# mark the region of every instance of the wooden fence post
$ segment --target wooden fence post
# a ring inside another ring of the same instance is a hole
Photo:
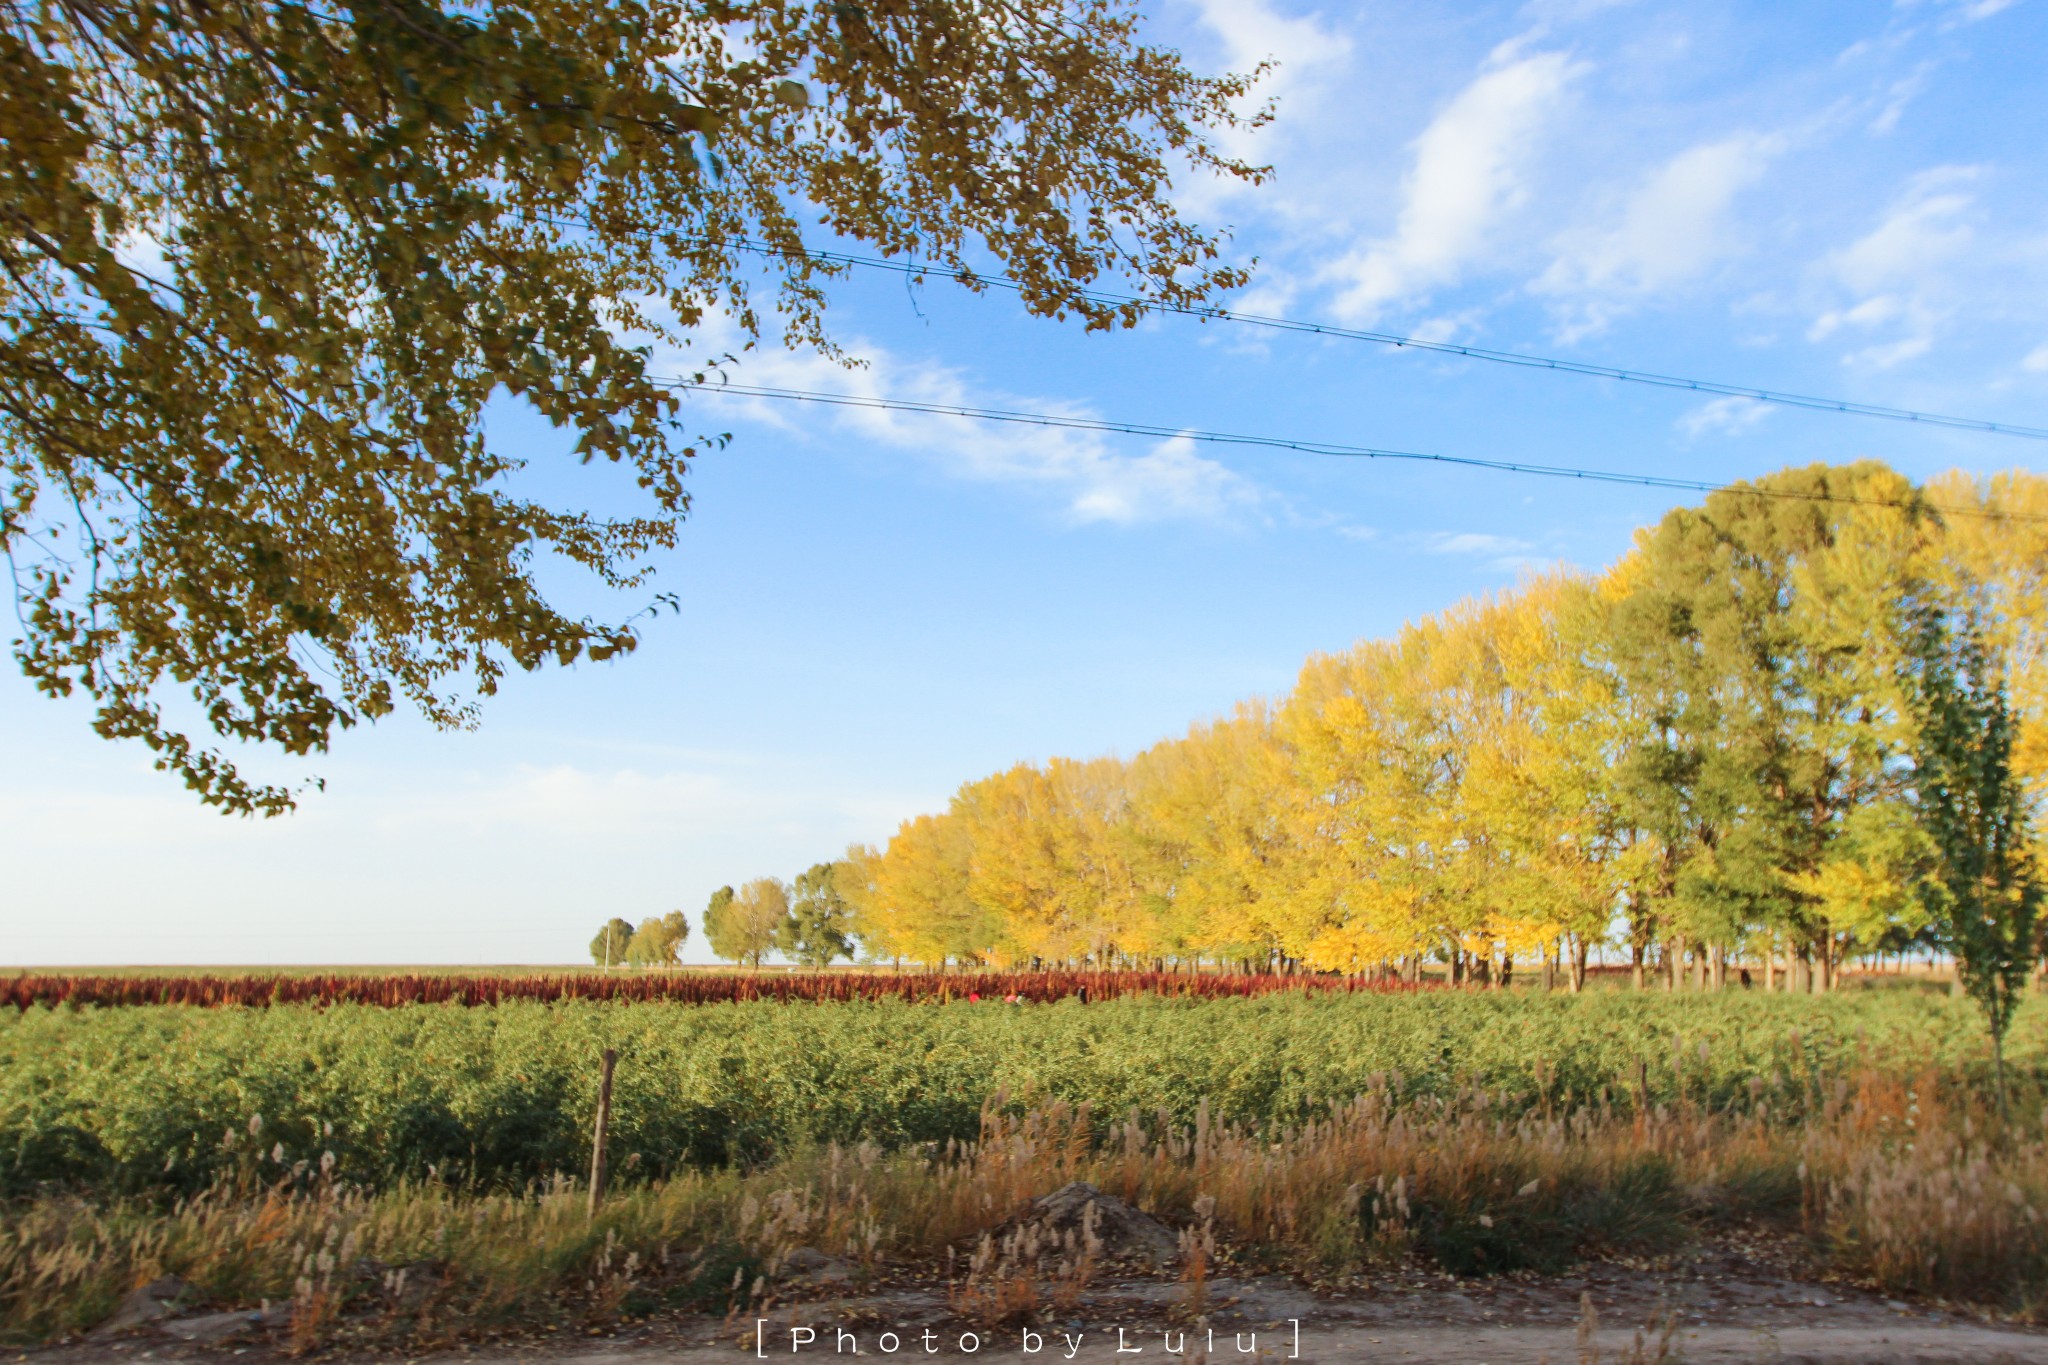
[[[613,1075],[617,1052],[608,1048],[602,1053],[600,1081],[594,1128],[593,1152],[588,1197],[588,1214],[594,1217],[604,1196],[608,1173],[608,1133]]]

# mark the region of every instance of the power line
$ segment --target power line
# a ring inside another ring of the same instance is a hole
[[[1148,311],[1368,343],[1503,364],[1772,404],[2034,440],[2048,440],[2048,429],[1692,378],[1420,338],[1332,324],[1249,313],[1217,307],[1173,303],[1084,289],[1073,292],[1088,302],[1111,307],[1138,307]],[[953,271],[901,261],[820,250],[794,250],[743,239],[699,239],[770,257],[813,260],[824,264],[887,270],[915,278],[935,274],[1021,293],[1024,284],[1013,277]]]
[[[1700,480],[1295,439],[1272,436],[1229,433],[1065,414],[1050,414],[769,386],[672,379],[666,387],[732,396],[761,398],[861,409],[894,411],[1012,424],[1282,450],[1329,457],[1404,461],[1474,468],[1498,472],[1704,493],[1727,492],[1790,500],[1901,508],[1912,505],[1892,499],[1858,497],[1749,486],[1742,488]],[[2023,521],[2048,521],[2048,515],[1928,504],[1932,510],[1948,514]]]

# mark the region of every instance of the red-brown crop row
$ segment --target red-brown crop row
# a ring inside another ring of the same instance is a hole
[[[357,975],[139,976],[23,975],[0,982],[0,1007],[186,1005],[207,1007],[350,1003],[383,1006],[430,1004],[492,1005],[502,1001],[579,999],[707,1004],[739,1001],[832,1002],[884,998],[917,1001],[1104,999],[1135,994],[1201,998],[1248,996],[1291,991],[1403,991],[1417,988],[1359,977],[1152,972],[1035,971],[971,973],[710,973],[507,975]]]

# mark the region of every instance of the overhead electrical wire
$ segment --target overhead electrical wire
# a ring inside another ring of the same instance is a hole
[[[1066,414],[1041,413],[865,395],[823,392],[785,387],[681,379],[665,381],[667,387],[716,394],[860,409],[894,411],[1001,423],[1290,451],[1328,457],[1416,462],[1546,477],[1704,493],[1721,492],[1790,500],[1901,508],[1911,505],[1898,500],[1815,493],[1755,486],[1738,487],[1709,481],[1268,436],[1213,431]],[[1928,504],[1930,509],[1942,513],[2005,520],[2048,522],[2048,515]]]
[[[1512,351],[1505,351],[1331,324],[1250,313],[1218,307],[1175,304],[1100,291],[1077,290],[1078,297],[1102,306],[1136,306],[1146,311],[1382,345],[1502,364],[1799,408],[2034,440],[2048,440],[2048,429],[1665,374]],[[813,249],[798,251],[744,239],[703,239],[709,244],[727,246],[769,257],[808,259],[830,265],[886,270],[912,277],[939,276],[1019,292],[1023,283],[1005,275],[964,274],[931,265]]]

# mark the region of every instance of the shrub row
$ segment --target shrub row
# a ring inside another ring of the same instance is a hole
[[[1100,1124],[1140,1111],[1281,1126],[1328,1114],[1381,1081],[1402,1097],[1484,1088],[1509,1107],[1594,1102],[1629,1109],[1646,1081],[1652,1105],[1756,1106],[1801,1114],[1857,1066],[1979,1074],[1987,1056],[1981,1022],[1964,1001],[1911,992],[1859,992],[1828,997],[1430,993],[1284,994],[1205,1000],[1128,997],[1097,1003],[916,1005],[893,999],[804,1006],[754,1002],[684,1010],[661,1004],[509,1001],[492,1008],[331,1006],[253,1010],[178,1008],[0,1010],[0,1196],[58,1186],[105,1192],[186,1194],[233,1173],[262,1180],[320,1171],[372,1189],[429,1176],[480,1188],[513,1188],[584,1167],[598,1052],[618,1048],[612,1167],[627,1182],[687,1169],[761,1161],[806,1140],[898,1146],[975,1136],[984,1102],[1001,1091],[1013,1106],[1055,1100],[1088,1105]],[[2010,1053],[2023,1075],[2041,1058],[2048,1011],[2031,1001],[2015,1026]]]

